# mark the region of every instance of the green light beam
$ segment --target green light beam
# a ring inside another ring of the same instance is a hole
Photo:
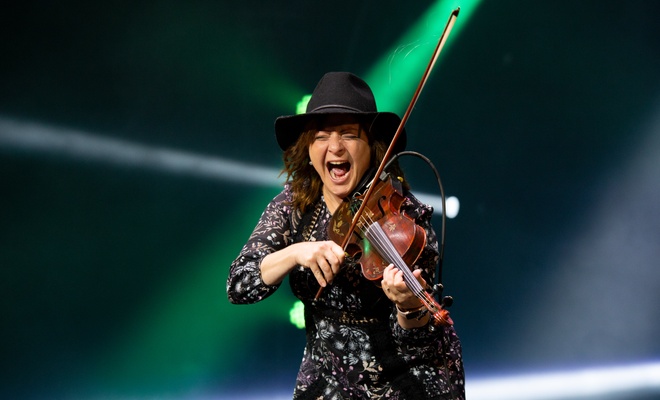
[[[396,112],[401,115],[406,109],[427,65],[448,19],[453,10],[460,6],[460,13],[443,49],[444,55],[475,11],[481,0],[438,0],[424,15],[399,41],[400,44],[395,46],[377,62],[365,76],[365,80],[370,83],[375,96],[378,100],[378,106],[379,110]],[[442,58],[442,53],[434,69],[437,70]]]
[[[221,376],[230,374],[243,353],[267,326],[286,320],[293,295],[280,290],[265,302],[247,306],[232,305],[228,302],[224,284],[230,264],[246,238],[263,205],[262,199],[274,195],[270,189],[244,202],[224,223],[215,235],[209,238],[192,257],[178,261],[181,265],[180,274],[171,278],[146,305],[131,311],[135,320],[123,333],[99,355],[91,383],[96,390],[106,390],[105,395],[132,398],[157,395],[179,397],[191,388],[204,387]]]

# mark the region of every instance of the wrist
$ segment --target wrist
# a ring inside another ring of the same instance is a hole
[[[428,313],[428,309],[423,305],[413,308],[402,308],[396,305],[397,313],[405,319],[408,320],[414,320],[412,319],[420,320]]]

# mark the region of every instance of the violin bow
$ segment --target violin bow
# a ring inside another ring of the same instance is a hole
[[[375,188],[375,184],[380,177],[393,151],[396,141],[400,136],[411,113],[417,101],[444,46],[457,18],[460,7],[452,11],[446,25],[429,62],[408,106],[395,133],[375,175],[364,197],[361,205],[355,214],[348,232],[343,241],[342,246],[345,249],[365,207]]]
[[[418,99],[443,48],[459,14],[460,6],[452,11],[426,68],[407,108],[385,154],[374,177],[371,182],[360,206],[353,217],[350,227],[342,242],[342,248],[346,249],[351,236],[354,231],[367,204],[368,200],[371,196],[376,186],[377,179],[379,179],[393,151],[396,141],[400,136],[411,113]],[[315,299],[319,299],[324,287],[320,287],[316,295]]]

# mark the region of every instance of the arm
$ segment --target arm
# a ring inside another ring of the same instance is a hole
[[[333,277],[339,270],[341,264],[344,258],[344,253],[340,246],[331,241],[320,241],[318,242],[304,242],[296,243],[268,255],[261,261],[261,274],[264,282],[273,285],[278,285],[291,270],[297,266],[301,265],[312,270],[319,284],[323,287],[332,282]]]
[[[291,242],[289,221],[290,209],[287,205],[289,195],[285,189],[269,203],[249,238],[236,259],[232,262],[227,281],[227,293],[229,301],[236,304],[248,304],[260,301],[271,295],[279,286],[282,279],[265,281],[262,276],[261,267],[262,260],[268,255],[286,247]]]
[[[279,286],[283,280],[296,266],[301,265],[311,270],[321,286],[326,286],[338,271],[344,258],[344,253],[340,246],[331,241],[308,242],[292,243],[291,226],[290,192],[287,188],[269,203],[248,241],[237,258],[232,263],[227,284],[228,299],[233,303],[242,304],[255,303],[271,295]]]

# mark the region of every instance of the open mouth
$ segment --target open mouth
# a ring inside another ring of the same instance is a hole
[[[328,162],[327,167],[331,177],[335,180],[339,180],[345,177],[348,173],[350,171],[351,165],[349,162]]]

